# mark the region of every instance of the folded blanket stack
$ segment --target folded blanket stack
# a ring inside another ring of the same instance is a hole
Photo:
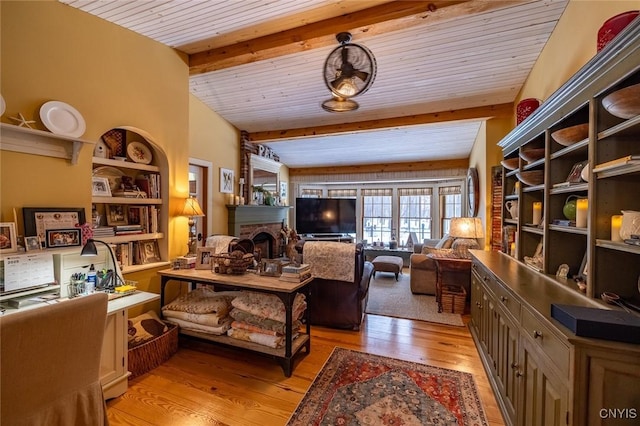
[[[215,292],[208,288],[199,288],[179,297],[162,308],[163,317],[168,321],[177,324],[183,329],[217,335],[221,335],[227,332],[230,327],[232,320],[229,315],[231,308],[231,301],[241,292]]]
[[[271,294],[244,291],[231,301],[232,308],[230,315],[233,321],[227,332],[228,336],[241,340],[249,341],[273,348],[279,348],[285,346],[286,318],[284,303],[276,296]],[[295,296],[292,309],[293,331],[293,339],[297,336],[301,324],[301,320],[306,308],[306,302],[303,294],[299,293]]]

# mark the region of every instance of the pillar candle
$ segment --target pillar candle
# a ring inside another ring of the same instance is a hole
[[[588,204],[588,200],[585,198],[581,198],[576,200],[576,227],[583,228],[587,227]]]
[[[621,226],[622,222],[622,215],[615,215],[611,217],[611,240],[614,241],[622,241],[622,239],[620,233]]]
[[[240,203],[240,198],[239,196],[235,196],[235,205],[239,205]]]
[[[233,205],[234,203],[234,194],[228,194],[227,197],[228,197],[227,202],[228,205]]]
[[[542,202],[534,202],[533,205],[533,218],[532,223],[535,225],[539,225],[541,221],[542,215]]]

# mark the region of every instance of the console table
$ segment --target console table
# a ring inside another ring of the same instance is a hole
[[[207,270],[186,269],[182,270],[169,270],[160,271],[161,281],[161,306],[165,305],[164,295],[166,286],[170,281],[185,282],[191,283],[193,289],[196,284],[213,285],[218,290],[248,290],[272,294],[281,299],[285,306],[286,320],[285,347],[276,349],[250,342],[238,340],[225,335],[217,336],[189,330],[180,330],[182,334],[270,355],[279,360],[281,364],[286,377],[290,377],[292,372],[293,358],[302,348],[306,348],[306,354],[310,353],[310,332],[309,311],[308,306],[305,312],[306,331],[293,340],[293,328],[292,307],[296,293],[300,292],[305,295],[307,303],[309,303],[309,294],[308,285],[312,280],[311,278],[299,283],[282,281],[277,277],[262,276],[251,273],[236,275],[217,274]]]

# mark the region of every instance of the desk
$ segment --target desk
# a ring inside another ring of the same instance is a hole
[[[414,253],[413,249],[397,248],[399,249],[380,248],[376,248],[369,246],[364,248],[365,260],[369,261],[373,260],[376,256],[397,256],[402,258],[404,267],[409,267],[410,256]]]
[[[180,330],[183,334],[231,346],[238,347],[270,355],[274,357],[280,361],[286,377],[291,377],[293,358],[302,348],[306,348],[306,354],[310,353],[310,332],[309,311],[308,306],[305,312],[306,333],[302,333],[294,340],[292,336],[292,306],[296,292],[302,292],[309,304],[309,296],[308,285],[312,280],[311,278],[299,283],[282,281],[277,277],[260,276],[253,273],[247,273],[240,275],[217,274],[207,270],[188,269],[184,270],[174,270],[170,269],[158,272],[161,277],[161,306],[165,305],[164,295],[166,286],[169,281],[187,282],[191,283],[193,289],[194,284],[214,285],[216,290],[248,290],[272,294],[281,299],[285,307],[286,319],[285,347],[276,349],[250,342],[243,341],[229,337],[225,335],[220,336],[210,335],[189,330]]]
[[[100,363],[100,379],[105,400],[117,397],[126,392],[128,385],[128,379],[130,375],[128,368],[128,309],[159,299],[159,295],[150,292],[136,291],[135,293],[114,299],[108,302],[106,323]],[[36,309],[54,303],[63,303],[68,299],[64,297],[53,301],[30,304],[19,309],[7,308],[4,314],[9,315],[15,312],[30,309]]]
[[[470,294],[471,268],[472,263],[471,259],[456,257],[444,257],[433,254],[426,255],[435,261],[437,270],[436,291],[436,300],[438,304],[438,312],[442,312],[442,289],[444,285],[449,285],[462,286],[467,291],[467,298]]]

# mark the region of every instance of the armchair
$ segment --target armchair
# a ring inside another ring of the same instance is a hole
[[[410,258],[410,286],[412,293],[434,295],[436,294],[437,274],[437,266],[434,260],[426,255],[431,251],[438,250],[444,255],[447,253],[452,252],[451,247],[454,239],[447,234],[441,240],[433,239],[425,239],[423,244],[415,244],[413,253]]]
[[[2,373],[0,388],[0,424],[7,425],[108,425],[100,377],[100,360],[106,321],[108,297],[106,293],[95,293],[90,295],[73,299],[55,304],[6,314],[0,318],[0,369]]]
[[[348,279],[322,278],[314,275],[314,279],[309,286],[310,293],[308,306],[311,324],[344,329],[358,330],[363,318],[368,298],[369,285],[373,270],[373,265],[364,259],[364,250],[362,244],[358,244],[331,242],[307,241],[302,240],[297,243],[296,248],[302,255],[302,261],[311,263],[308,249],[306,259],[304,249],[307,244],[325,247],[329,249],[352,249],[350,259],[343,260],[353,266],[352,278]]]

